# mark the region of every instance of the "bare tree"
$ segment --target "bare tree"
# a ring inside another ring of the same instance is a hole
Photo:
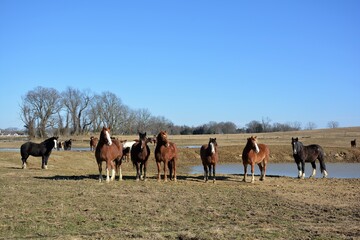
[[[330,128],[338,128],[339,126],[339,122],[335,121],[329,121],[327,125],[329,129]]]
[[[313,130],[317,128],[317,125],[313,122],[308,122],[305,127],[306,130]]]
[[[100,114],[101,121],[104,125],[109,126],[111,127],[113,132],[118,133],[120,132],[121,128],[121,126],[125,121],[123,112],[126,107],[122,104],[121,99],[119,98],[114,94],[110,92],[104,92],[98,99],[97,103],[96,108],[98,112],[97,114]]]
[[[27,134],[28,134],[30,139],[35,138],[36,136],[36,128],[35,124],[36,118],[35,113],[31,108],[27,102],[23,100],[23,105],[20,106],[21,110],[21,112],[20,117],[24,124],[24,126],[27,130]]]
[[[43,138],[47,136],[46,131],[47,127],[54,127],[55,123],[53,116],[59,112],[62,106],[60,102],[60,95],[56,89],[50,88],[37,87],[35,90],[28,92],[23,99],[23,103],[22,106],[27,106],[34,115],[38,123],[38,128],[40,137]],[[25,116],[22,117],[25,118]]]
[[[78,134],[82,133],[83,129],[83,128],[82,124],[87,125],[88,125],[86,118],[82,118],[82,116],[84,112],[88,107],[90,103],[90,102],[93,97],[89,94],[85,92],[80,92],[79,90],[69,87],[62,93],[62,95],[63,103],[67,110],[70,114],[72,126],[71,134]]]

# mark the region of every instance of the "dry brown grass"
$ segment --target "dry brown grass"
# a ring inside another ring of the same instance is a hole
[[[28,169],[21,169],[20,153],[16,152],[0,152],[0,239],[184,239],[359,239],[360,233],[360,179],[309,179],[301,180],[285,177],[269,177],[263,182],[257,181],[253,184],[241,182],[242,175],[219,175],[216,184],[204,183],[202,175],[192,175],[187,173],[187,167],[200,164],[198,149],[180,148],[178,182],[157,182],[152,146],[152,155],[149,166],[148,182],[135,182],[135,170],[130,163],[123,163],[124,182],[98,183],[97,168],[93,152],[74,152],[54,151],[49,160],[49,170],[40,169],[41,161],[37,158],[29,158]],[[285,158],[291,153],[290,136],[299,136],[306,144],[318,143],[336,151],[357,151],[349,148],[349,140],[359,137],[360,127],[327,132],[308,132],[269,134],[258,135],[260,141],[269,144],[273,153],[272,160]],[[247,135],[219,136],[220,162],[238,162]],[[169,136],[178,146],[199,145],[207,142],[209,136]],[[87,146],[88,137],[79,137],[74,143],[75,147]]]

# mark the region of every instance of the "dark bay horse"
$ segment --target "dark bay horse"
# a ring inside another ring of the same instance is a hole
[[[95,150],[99,140],[97,137],[91,136],[90,139],[90,151],[94,151]]]
[[[30,155],[36,157],[42,157],[42,163],[41,168],[43,169],[47,169],[47,167],[48,159],[51,153],[53,148],[57,148],[57,143],[58,137],[52,137],[40,143],[27,142],[21,145],[20,151],[22,159],[22,168],[25,169],[26,167],[27,160]]]
[[[261,174],[260,180],[262,181],[265,179],[267,163],[269,161],[270,151],[267,145],[263,144],[258,144],[257,141],[257,137],[255,136],[251,136],[251,137],[247,139],[247,143],[244,149],[243,150],[242,157],[244,168],[244,176],[243,181],[246,182],[247,172],[247,165],[250,164],[251,166],[252,179],[251,181],[253,184],[255,180],[254,175],[254,171],[255,165],[256,163],[259,167]]]
[[[215,171],[216,165],[218,161],[218,150],[217,145],[216,138],[210,138],[208,144],[205,144],[201,146],[200,150],[200,154],[202,162],[204,169],[204,181],[207,182],[209,174],[211,177],[211,169],[213,169],[213,182],[215,183],[216,180],[215,175]]]
[[[110,138],[110,128],[103,127],[102,132],[101,130],[99,141],[96,148],[95,153],[96,160],[98,165],[99,173],[99,179],[100,183],[103,179],[102,172],[102,162],[105,161],[106,163],[106,182],[110,182],[109,172],[112,171],[111,180],[115,180],[115,173],[119,173],[119,180],[122,180],[121,165],[121,160],[123,152],[122,149],[122,144],[118,140]]]
[[[150,155],[150,149],[148,145],[147,144],[146,132],[144,133],[140,133],[139,131],[139,141],[133,144],[132,148],[131,149],[131,159],[133,164],[136,168],[136,181],[137,181],[141,180],[139,179],[146,180],[146,175],[147,165],[148,159]],[[142,177],[142,172],[144,172],[144,174]]]
[[[324,178],[327,177],[328,173],[327,174],[324,158],[324,152],[321,146],[314,144],[306,146],[304,146],[299,140],[298,142],[298,138],[292,138],[292,142],[293,156],[298,168],[298,178],[305,178],[305,162],[310,162],[312,165],[313,169],[312,173],[310,177],[315,177],[316,173],[316,166],[315,162],[317,158],[318,159],[320,163],[320,168]]]
[[[72,141],[74,140],[70,139],[65,141],[64,142],[64,147],[63,145],[64,149],[65,150],[71,150],[72,146]]]
[[[351,141],[351,147],[356,147],[356,139],[352,140]]]
[[[157,179],[160,181],[160,172],[161,162],[164,162],[164,181],[167,181],[167,175],[166,171],[167,167],[168,166],[170,174],[170,180],[172,180],[176,181],[176,162],[178,157],[177,154],[177,148],[176,144],[168,141],[167,136],[167,132],[165,131],[160,131],[158,135],[157,136],[157,143],[155,149],[155,157],[157,165],[158,173]]]

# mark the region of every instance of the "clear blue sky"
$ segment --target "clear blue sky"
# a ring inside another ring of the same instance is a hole
[[[23,125],[19,117],[21,97],[38,86],[54,88],[61,92],[69,86],[81,90],[87,89],[99,94],[105,91],[113,92],[132,109],[146,108],[155,116],[163,116],[178,125],[196,126],[213,121],[231,121],[241,127],[251,121],[266,118],[282,123],[298,121],[304,125],[308,122],[314,122],[318,128],[326,128],[329,121],[338,121],[341,127],[360,125],[360,0],[301,0],[297,1],[239,0],[151,0],[135,1],[108,0],[104,1],[80,0],[44,1],[34,0],[0,0],[0,128],[19,127]]]

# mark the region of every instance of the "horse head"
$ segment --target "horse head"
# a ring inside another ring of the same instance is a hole
[[[217,145],[216,138],[210,138],[209,140],[209,144],[208,144],[212,154],[214,154],[216,150]]]
[[[139,132],[139,142],[141,146],[141,149],[142,151],[145,147],[147,143],[146,131],[145,133],[143,133]]]
[[[298,138],[292,138],[292,142],[293,154],[298,154],[298,152],[300,152],[302,145],[302,143],[298,141]]]
[[[158,135],[157,136],[157,143],[161,145],[162,144],[166,146],[170,146],[169,145],[167,137],[167,132],[165,131],[160,131]]]
[[[102,141],[106,143],[106,144],[110,146],[111,144],[112,146],[112,141],[110,136],[110,132],[111,128],[109,127],[107,128],[104,126],[101,132],[100,137],[100,141]]]
[[[247,146],[251,149],[255,151],[257,153],[261,152],[260,151],[260,150],[257,143],[257,136],[251,136],[251,137],[247,139]]]

